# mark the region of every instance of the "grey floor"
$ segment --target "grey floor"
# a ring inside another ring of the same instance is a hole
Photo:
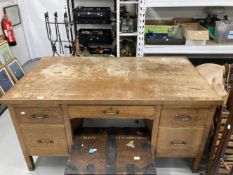
[[[16,134],[15,130],[12,123],[8,109],[0,117],[0,131],[1,129],[0,136],[0,175],[63,175],[66,162],[67,158],[65,157],[33,157],[36,162],[36,167],[35,171],[31,172],[28,171],[21,150]],[[174,159],[165,158],[156,160],[157,174],[160,175],[196,175],[191,173],[191,159]],[[25,67],[26,72],[31,68],[34,63],[34,61],[27,63]],[[91,126],[95,125],[98,126],[100,123],[94,121],[90,121],[86,124]],[[113,121],[106,121],[105,125],[120,125]],[[130,124],[126,121],[119,121],[121,126]],[[137,123],[137,125],[141,125],[141,123]],[[101,126],[104,124],[101,122]]]

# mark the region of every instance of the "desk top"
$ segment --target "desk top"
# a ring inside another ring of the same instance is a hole
[[[124,58],[75,58],[67,57],[61,58],[50,57],[41,59],[33,69],[26,75],[5,95],[0,99],[0,103],[11,104],[53,103],[58,104],[106,104],[125,105],[136,104],[140,105],[165,104],[182,104],[197,102],[202,102],[208,104],[216,104],[220,103],[221,99],[194,67],[185,57],[166,57]]]

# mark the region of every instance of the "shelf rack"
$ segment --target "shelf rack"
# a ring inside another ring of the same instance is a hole
[[[142,5],[141,7],[141,2],[140,0],[136,1],[137,0],[131,0],[127,1],[117,0],[117,57],[120,57],[120,41],[121,37],[137,37],[136,52],[137,50],[136,56],[138,56],[138,51],[139,37],[138,33],[140,33],[140,26],[144,24],[142,23],[144,22],[140,21],[140,14],[142,10],[141,9]],[[121,24],[120,17],[120,6],[125,4],[136,4],[137,6],[138,15],[137,24],[137,31],[135,32],[130,33],[126,33],[120,32],[120,22]],[[144,1],[146,0],[141,0]],[[144,29],[144,26],[143,27]]]
[[[231,0],[197,0],[193,1],[181,0],[147,0],[146,2],[146,6],[149,7],[205,7],[222,6],[233,6],[233,1]]]
[[[112,25],[111,23],[107,24],[77,24],[74,20],[74,10],[76,6],[75,7],[75,2],[78,0],[66,0],[67,2],[67,7],[69,11],[70,9],[70,14],[74,25],[73,29],[75,34],[74,39],[75,37],[75,43],[77,38],[78,33],[78,29],[77,25],[81,26],[85,28],[92,29],[112,29]],[[112,45],[106,44],[108,45],[98,44],[99,47],[110,48],[112,48]],[[118,0],[113,0],[114,6],[114,10],[112,11],[116,11],[116,5],[117,7],[116,2]],[[110,21],[115,23],[117,21]]]
[[[180,0],[139,0],[139,4],[142,8],[139,14],[139,22],[138,26],[139,26],[143,27],[138,32],[138,37],[137,56],[139,57],[143,57],[145,53],[146,54],[233,54],[233,43],[232,45],[228,44],[208,44],[205,46],[196,46],[176,45],[145,45],[144,42],[144,27],[145,23],[146,13],[146,9],[150,7],[205,7],[212,7],[216,6],[229,7],[233,7],[233,1],[231,0],[198,0],[194,1]]]

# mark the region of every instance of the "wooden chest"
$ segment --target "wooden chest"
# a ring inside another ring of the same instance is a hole
[[[156,173],[154,161],[150,143],[149,132],[145,129],[128,128],[120,129],[103,129],[97,128],[93,129],[89,128],[80,128],[77,133],[74,140],[74,145],[72,146],[71,155],[68,160],[67,165],[65,172],[65,175],[92,174],[151,174],[155,175]]]

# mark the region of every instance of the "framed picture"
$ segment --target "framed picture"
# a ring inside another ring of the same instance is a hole
[[[3,89],[2,88],[1,86],[0,89],[0,97],[4,95],[5,93]]]
[[[0,43],[4,41],[4,37],[1,33],[0,36]]]
[[[0,43],[0,61],[1,65],[4,65],[8,62],[14,59],[14,56],[12,54],[8,44],[7,41],[3,41],[5,42]]]
[[[18,60],[16,59],[15,59],[7,65],[7,68],[10,74],[14,80],[16,82],[20,80],[25,74],[25,73]]]
[[[13,26],[15,26],[21,24],[21,20],[19,10],[18,5],[11,5],[13,6],[8,6],[3,8],[5,14],[7,14],[8,19],[12,22]]]
[[[12,80],[5,67],[4,67],[0,69],[0,87],[2,88],[3,92],[4,93],[5,93],[11,88],[15,85],[14,84]]]

